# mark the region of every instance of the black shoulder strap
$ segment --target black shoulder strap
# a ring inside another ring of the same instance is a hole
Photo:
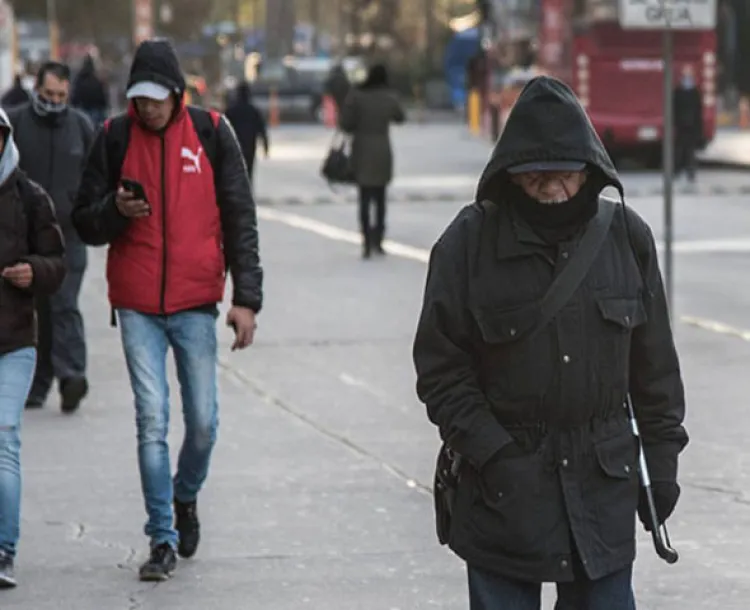
[[[130,117],[125,114],[121,114],[106,121],[104,125],[105,135],[105,143],[109,175],[113,182],[110,187],[114,188],[119,181],[122,166],[124,162],[129,142],[130,134]]]
[[[188,106],[187,109],[194,127],[198,135],[206,155],[215,173],[218,167],[218,138],[217,136],[218,120],[210,111],[194,106]]]
[[[545,327],[569,301],[584,279],[596,258],[605,240],[610,228],[616,206],[614,201],[604,197],[600,197],[598,211],[594,218],[589,223],[587,228],[569,262],[555,278],[540,303],[539,319],[531,334],[534,335]]]

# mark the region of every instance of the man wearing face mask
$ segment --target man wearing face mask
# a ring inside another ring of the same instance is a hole
[[[38,361],[34,381],[27,402],[27,408],[43,407],[54,380],[58,381],[62,412],[75,413],[88,390],[86,371],[86,347],[83,321],[78,302],[87,260],[86,248],[73,227],[71,217],[73,201],[84,169],[87,151],[93,140],[93,126],[84,114],[68,106],[70,71],[66,65],[49,61],[40,68],[30,103],[12,110],[9,114],[20,156],[20,168],[51,195],[65,239],[68,273],[62,286],[55,295],[37,297],[37,311],[39,323]]]
[[[684,393],[653,236],[644,220],[624,204],[624,188],[610,159],[574,93],[562,82],[541,76],[524,87],[478,185],[477,202],[463,209],[438,240],[431,253],[423,306],[413,348],[418,394],[445,443],[436,477],[436,503],[439,539],[467,562],[471,610],[538,610],[542,582],[557,583],[558,610],[635,610],[631,568],[635,557],[635,516],[652,528],[651,516],[638,484],[637,447],[624,406],[628,395],[632,399],[652,477],[658,523],[666,521],[678,501],[677,459],[688,439],[684,427]],[[621,193],[619,203],[599,196],[608,185]]]
[[[691,64],[686,64],[682,70],[680,82],[674,93],[673,103],[674,107],[675,143],[675,172],[678,177],[684,171],[690,184],[695,181],[696,163],[696,151],[701,147],[703,139],[703,110],[701,93],[696,83],[694,70]]]

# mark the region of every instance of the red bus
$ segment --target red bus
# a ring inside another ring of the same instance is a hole
[[[535,21],[536,63],[542,72],[562,79],[575,90],[607,148],[614,153],[639,151],[657,162],[660,157],[663,128],[663,82],[662,35],[661,31],[623,30],[617,20],[617,0],[538,0],[529,4],[528,16]],[[684,64],[691,64],[703,96],[704,139],[707,144],[715,136],[716,124],[715,78],[716,74],[716,35],[714,31],[678,31],[673,33],[675,83],[679,82],[679,74]],[[515,0],[519,7],[528,0]]]

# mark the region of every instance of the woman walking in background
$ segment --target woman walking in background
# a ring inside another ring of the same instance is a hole
[[[340,128],[353,136],[352,149],[352,159],[355,181],[359,188],[359,205],[360,225],[363,238],[363,258],[369,258],[372,251],[383,255],[382,241],[385,231],[386,201],[386,189],[393,177],[393,157],[390,138],[390,123],[404,123],[405,114],[393,91],[389,88],[387,71],[384,65],[375,65],[370,69],[367,79],[358,89],[352,90],[345,103],[340,118]],[[376,211],[375,225],[371,225],[371,207],[374,202]]]

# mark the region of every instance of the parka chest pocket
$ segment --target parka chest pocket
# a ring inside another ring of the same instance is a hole
[[[618,298],[601,298],[597,300],[597,306],[601,321],[598,326],[599,364],[603,367],[624,372],[626,369],[630,354],[630,344],[633,331],[647,322],[647,314],[641,298]]]
[[[503,402],[535,397],[539,394],[540,382],[546,379],[548,371],[545,370],[549,359],[545,357],[546,349],[540,343],[543,339],[544,333],[534,333],[539,318],[538,307],[535,302],[508,308],[476,305],[470,308],[478,330],[477,345],[478,361],[480,366],[484,389],[491,402]]]

